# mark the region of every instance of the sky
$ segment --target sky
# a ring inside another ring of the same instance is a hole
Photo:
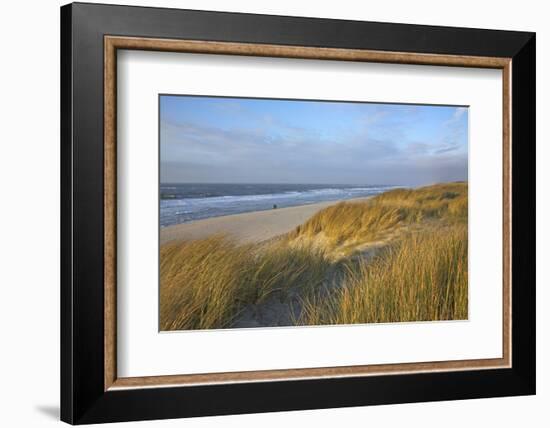
[[[396,185],[412,186],[449,181],[468,180],[468,111],[467,107],[285,100],[160,95],[160,147],[161,183],[268,183]]]

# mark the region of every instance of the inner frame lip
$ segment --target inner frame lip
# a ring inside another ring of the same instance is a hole
[[[315,379],[396,374],[458,371],[505,368],[512,368],[511,339],[511,170],[511,92],[512,58],[439,54],[432,54],[302,46],[260,44],[117,36],[104,35],[104,215],[104,274],[104,390],[203,385],[289,380]],[[368,62],[399,64],[430,65],[501,69],[503,73],[503,292],[503,357],[498,359],[486,359],[376,365],[367,365],[222,373],[210,373],[198,375],[180,375],[119,378],[116,374],[116,62],[117,49],[234,55]],[[469,363],[456,368],[455,363]],[[197,382],[199,375],[203,380]],[[273,376],[283,374],[281,378]]]

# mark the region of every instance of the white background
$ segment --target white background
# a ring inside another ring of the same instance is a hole
[[[59,0],[6,2],[1,7],[2,61],[0,85],[1,124],[0,185],[2,200],[0,228],[1,268],[0,324],[2,333],[0,360],[1,425],[9,427],[41,427],[58,425],[59,369],[59,44]],[[358,426],[455,427],[494,426],[505,427],[528,426],[547,426],[550,401],[550,370],[549,366],[550,319],[544,303],[549,301],[550,253],[544,241],[550,239],[549,224],[542,220],[550,218],[550,203],[546,186],[550,185],[550,155],[548,118],[550,114],[549,59],[550,41],[549,14],[541,1],[492,1],[464,0],[460,2],[416,1],[359,2],[355,0],[300,2],[289,0],[272,0],[261,2],[238,0],[152,1],[126,1],[133,4],[367,20],[537,31],[537,83],[538,199],[537,208],[538,252],[537,329],[538,351],[538,396],[522,397],[325,410],[134,423],[123,426],[203,427]]]
[[[158,52],[124,51],[119,53],[117,74],[118,82],[117,107],[118,135],[118,256],[117,260],[118,324],[118,375],[124,377],[315,367],[320,367],[493,358],[502,357],[502,258],[486,263],[486,254],[502,254],[502,224],[494,219],[502,217],[502,75],[500,70],[407,65],[333,62],[290,59],[235,57]],[[367,325],[247,329],[158,333],[158,97],[158,93],[167,93],[360,101],[383,101],[430,104],[469,105],[469,263],[469,314],[468,321],[376,324]]]

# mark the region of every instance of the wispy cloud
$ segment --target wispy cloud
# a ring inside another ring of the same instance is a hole
[[[235,99],[173,97],[161,109],[161,181],[260,182],[419,184],[437,181],[467,179],[467,108],[331,103],[278,101]]]

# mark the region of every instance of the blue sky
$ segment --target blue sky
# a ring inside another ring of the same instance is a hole
[[[228,98],[162,95],[160,101],[160,128],[161,182],[261,183],[382,184],[416,185],[467,179],[468,137],[468,109],[464,107],[262,99]]]

